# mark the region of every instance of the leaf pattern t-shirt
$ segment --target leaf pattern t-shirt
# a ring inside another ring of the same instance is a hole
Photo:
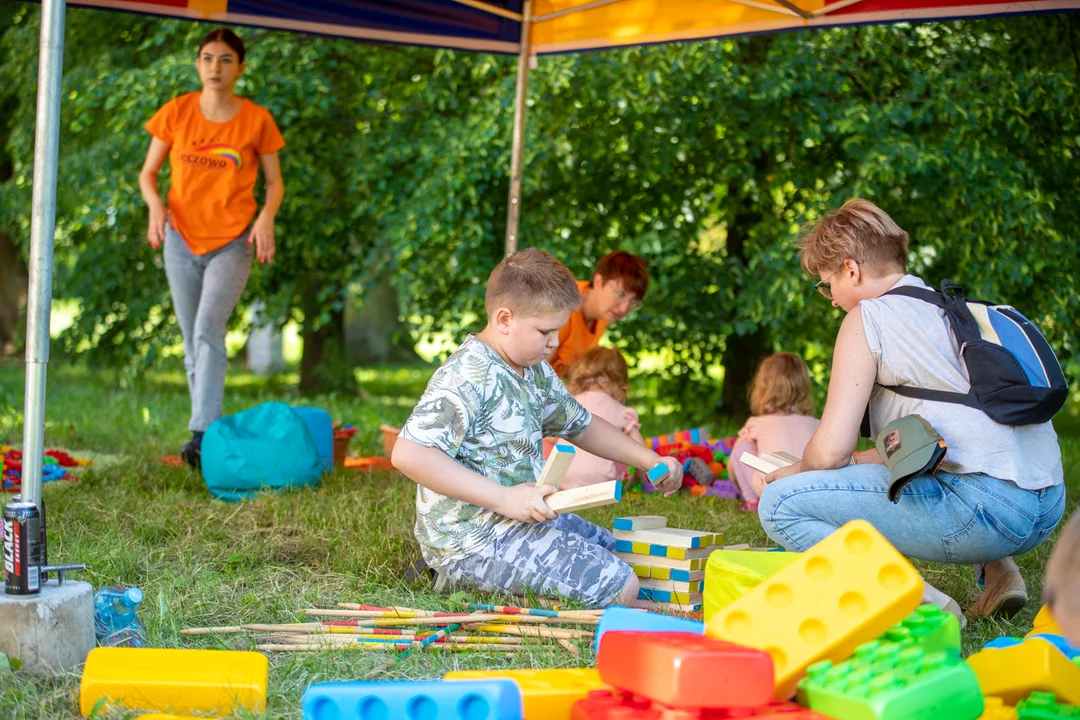
[[[573,398],[547,361],[524,369],[524,377],[516,373],[494,350],[472,334],[433,375],[422,398],[401,430],[401,437],[420,445],[439,449],[459,463],[501,485],[510,486],[537,481],[543,466],[542,441],[545,436],[574,437],[586,429],[593,419],[589,411]],[[450,498],[418,485],[416,533],[425,560],[433,569],[470,556],[519,522],[463,501]]]

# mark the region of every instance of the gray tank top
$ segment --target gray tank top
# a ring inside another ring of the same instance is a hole
[[[909,386],[965,393],[970,389],[969,378],[955,339],[942,310],[926,302],[902,296],[882,296],[859,304],[870,351],[877,364],[877,382],[870,399],[871,432],[874,438],[888,422],[910,414],[919,414],[936,429],[949,446],[942,470],[958,474],[981,473],[1012,482],[1021,488],[1034,491],[1064,482],[1061,453],[1052,423],[1015,427],[998,424],[981,411],[966,406],[904,397],[884,389],[881,385]],[[918,276],[906,275],[893,286],[928,287]]]

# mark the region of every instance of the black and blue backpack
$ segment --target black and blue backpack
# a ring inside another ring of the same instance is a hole
[[[939,291],[915,287],[894,288],[883,295],[902,295],[932,304],[942,309],[951,327],[967,369],[971,387],[967,394],[905,386],[881,386],[900,395],[919,399],[965,405],[982,411],[1000,425],[1023,426],[1048,422],[1065,403],[1068,393],[1067,383],[1059,362],[1046,339],[1032,323],[1012,306],[967,299],[962,288],[949,280],[943,280]]]

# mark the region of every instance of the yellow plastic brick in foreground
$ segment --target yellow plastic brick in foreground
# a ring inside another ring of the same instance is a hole
[[[1027,634],[1029,636],[1035,634],[1051,634],[1062,635],[1063,631],[1053,618],[1049,610],[1048,606],[1044,604],[1039,611],[1034,619],[1032,631]]]
[[[530,720],[570,720],[572,707],[576,701],[584,699],[589,692],[609,688],[600,678],[596,668],[576,668],[571,669],[513,670],[469,671],[457,671],[446,674],[443,679],[482,680],[504,678],[514,680],[521,688],[524,706],[524,717]]]
[[[967,661],[975,672],[983,695],[999,697],[1007,704],[1014,705],[1035,691],[1049,692],[1057,695],[1057,702],[1064,704],[1080,705],[1080,666],[1071,662],[1053,644],[1037,639],[1029,639],[1019,644],[1003,648],[986,648],[970,656]]]
[[[824,658],[838,662],[850,656],[858,645],[877,638],[917,608],[922,595],[923,581],[915,569],[869,522],[858,520],[848,523],[731,604],[719,610],[707,624],[707,635],[769,652],[775,662],[776,699],[790,698],[808,666]]]
[[[1007,705],[1003,702],[1001,698],[993,697],[984,697],[984,711],[978,720],[1017,720],[1018,716],[1015,708]]]
[[[105,647],[92,650],[89,654],[81,682],[80,707],[83,716],[88,716],[100,698],[107,698],[108,706],[168,713],[207,713],[230,714],[235,706],[243,706],[258,715],[265,707],[268,679],[268,662],[265,656],[257,652],[234,651]]]

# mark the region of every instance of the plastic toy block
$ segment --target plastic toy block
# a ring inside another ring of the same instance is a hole
[[[978,720],[1018,720],[1017,713],[1015,708],[1007,705],[999,697],[984,697],[984,711]]]
[[[82,675],[80,691],[80,710],[88,718],[96,705],[103,697],[109,707],[165,712],[227,714],[240,705],[258,715],[265,707],[268,679],[268,660],[262,653],[242,651],[103,647],[90,650]]]
[[[1038,612],[1033,622],[1033,630],[1028,634],[1053,634],[1062,635],[1063,631],[1053,618],[1047,605],[1043,605]]]
[[[521,690],[524,706],[524,716],[530,720],[569,720],[573,704],[587,696],[590,691],[608,689],[595,668],[574,668],[568,669],[456,671],[444,675],[445,680],[461,680],[510,679],[517,683]]]
[[[652,567],[660,567],[690,571],[704,570],[707,558],[695,558],[684,560],[672,558],[661,558],[629,552],[620,551],[617,546],[615,554],[630,565],[640,565]]]
[[[550,485],[558,489],[576,454],[576,450],[573,446],[562,444],[556,444],[550,454],[537,481],[537,485]]]
[[[871,641],[908,616],[920,604],[923,582],[915,568],[868,522],[858,519],[845,525],[742,596],[716,612],[707,625],[708,635],[764,650],[773,656],[776,673],[776,699],[790,698],[807,667],[820,660],[840,661],[850,656],[858,645]]]
[[[638,598],[642,600],[665,603],[673,603],[687,605],[700,605],[702,601],[702,594],[699,592],[693,593],[677,592],[669,590],[648,588],[643,587],[639,589]]]
[[[597,668],[603,681],[614,687],[643,696],[654,702],[681,708],[756,708],[767,704],[771,699],[774,685],[772,660],[766,653],[696,634],[688,633],[618,631],[606,634],[600,645]]]
[[[1007,648],[1024,642],[1035,641],[1041,641],[1046,642],[1057,648],[1067,659],[1072,660],[1080,658],[1080,650],[1072,646],[1067,639],[1060,635],[1040,634],[1029,634],[1025,638],[1005,637],[996,638],[986,643],[982,648]]]
[[[969,666],[947,652],[927,653],[919,647],[906,647],[893,643],[872,642],[858,648],[854,657],[835,666],[827,660],[809,667],[807,676],[798,684],[798,702],[812,709],[845,720],[903,720],[907,718],[940,718],[944,720],[976,720],[983,713],[983,698],[976,676]]]
[[[634,517],[615,518],[613,526],[615,530],[627,531],[646,530],[662,528],[667,527],[667,519],[662,516],[638,516]]]
[[[616,529],[613,533],[616,540],[625,540],[671,547],[677,547],[691,549],[706,547],[717,544],[715,534],[675,528],[656,528],[658,529],[625,531]]]
[[[680,593],[699,593],[702,591],[703,581],[678,581],[648,578],[644,578],[639,580],[640,587],[655,590],[668,590]]]
[[[743,708],[719,709],[677,710],[660,704],[652,703],[643,697],[617,691],[595,691],[574,705],[570,720],[695,720],[724,720],[753,717],[768,720],[833,720],[826,716],[791,703],[773,703],[762,708],[753,710]]]
[[[304,720],[373,720],[377,719],[448,720],[523,720],[522,694],[517,682],[507,679],[488,679],[484,680],[367,682],[353,681],[311,684],[303,694],[301,705]]]
[[[686,619],[624,607],[610,607],[603,612],[595,632],[594,649],[598,650],[601,641],[605,633],[613,631],[676,632],[703,635],[706,629],[703,623]]]
[[[1065,720],[1080,719],[1080,707],[1073,705],[1058,704],[1054,695],[1049,693],[1035,692],[1026,699],[1019,702],[1016,707],[1016,712],[1019,720]]]
[[[959,622],[956,616],[933,605],[922,605],[901,622],[886,632],[880,639],[886,642],[918,646],[928,653],[947,652],[955,657],[959,657],[961,637]]]
[[[1080,666],[1069,661],[1062,653],[1049,643],[1038,641],[1027,641],[1009,647],[984,649],[967,658],[967,662],[976,673],[984,695],[1001,697],[1006,704],[1015,704],[1033,692],[1048,692],[1057,695],[1059,701],[1074,705],[1080,704]]]

